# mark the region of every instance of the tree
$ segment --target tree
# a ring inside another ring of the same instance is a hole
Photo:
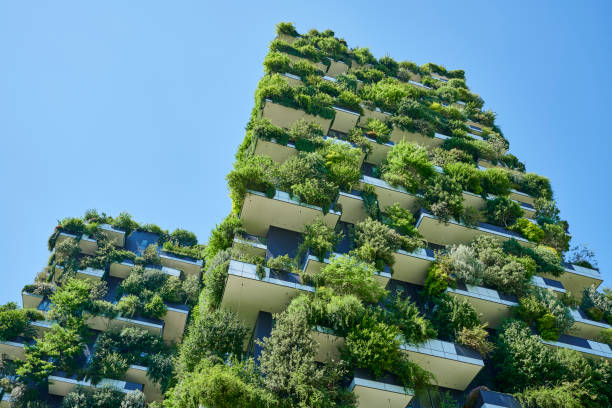
[[[498,197],[491,200],[487,200],[486,207],[487,222],[497,225],[502,226],[507,228],[519,218],[523,216],[523,211],[518,203],[506,197]]]
[[[318,286],[326,286],[331,288],[338,294],[353,294],[365,302],[375,303],[385,295],[386,291],[374,277],[375,271],[371,264],[366,263],[353,256],[340,256],[332,259],[329,264],[325,265],[315,278]]]
[[[190,326],[187,334],[181,346],[177,364],[177,371],[182,374],[192,370],[202,359],[213,356],[223,360],[235,358],[240,360],[242,358],[244,342],[248,331],[243,325],[235,313],[224,308],[220,308],[208,312],[202,308]]]
[[[432,165],[429,161],[426,149],[416,144],[402,141],[394,146],[387,156],[382,166],[382,178],[390,184],[394,186],[402,186],[412,193],[416,193],[423,182],[434,174],[434,169]]]

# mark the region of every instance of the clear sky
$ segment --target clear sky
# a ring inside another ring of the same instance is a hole
[[[114,215],[127,210],[140,222],[154,222],[169,230],[182,226],[195,232],[203,243],[211,230],[231,209],[224,177],[229,172],[253,105],[253,92],[263,71],[262,62],[279,21],[293,21],[299,31],[332,29],[352,46],[368,46],[377,57],[389,54],[397,60],[440,63],[450,69],[464,69],[469,87],[485,99],[487,107],[498,113],[498,122],[511,144],[511,151],[527,164],[527,169],[550,177],[562,215],[569,221],[574,243],[588,243],[596,252],[607,285],[612,284],[612,256],[609,252],[612,223],[608,209],[611,197],[612,145],[609,124],[612,114],[610,70],[612,55],[612,1],[349,1],[345,2],[319,1],[246,2],[226,1],[5,1],[0,3],[0,255],[0,302],[20,301],[20,291],[48,261],[46,242],[58,219],[82,214],[90,207]]]

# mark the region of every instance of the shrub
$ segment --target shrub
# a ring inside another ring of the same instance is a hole
[[[123,230],[127,236],[134,230],[139,228],[139,224],[133,220],[131,214],[124,212],[120,212],[119,216],[115,217],[111,223],[112,228],[117,228]]]
[[[243,354],[243,347],[248,331],[235,313],[223,308],[213,310],[209,313],[197,315],[189,328],[181,347],[177,362],[177,370],[182,375],[194,369],[202,360],[213,356],[223,359],[234,357],[240,359]]]
[[[459,244],[461,245],[451,246],[448,251],[448,256],[450,259],[451,270],[456,279],[472,285],[478,285],[482,282],[485,272],[484,266],[476,256],[471,248],[465,245]]]
[[[485,329],[486,325],[480,325],[472,328],[462,327],[457,334],[456,341],[458,343],[477,350],[481,355],[486,356],[494,349],[493,344],[487,339],[488,335],[487,331]]]
[[[607,344],[612,347],[612,330],[611,328],[607,328],[601,332],[598,340],[603,343]]]
[[[172,232],[171,237],[178,245],[183,246],[194,246],[198,244],[197,236],[192,232],[182,229],[176,229]]]
[[[523,211],[518,203],[506,197],[498,197],[491,200],[487,200],[486,209],[487,222],[508,228],[511,225],[515,223],[517,219],[523,216]]]
[[[409,298],[403,299],[399,293],[391,299],[387,299],[384,303],[384,308],[378,309],[378,312],[382,315],[379,319],[395,326],[399,329],[405,342],[413,344],[417,344],[422,343],[430,338],[435,338],[437,334],[430,321],[421,316],[420,312],[415,303],[411,302]]]
[[[117,304],[117,309],[121,312],[122,316],[130,318],[141,313],[142,311],[142,306],[139,298],[135,295],[129,295],[123,297]]]
[[[343,238],[342,231],[337,235],[333,228],[329,227],[321,218],[317,218],[313,223],[305,226],[305,230],[303,234],[303,241],[301,245],[302,248],[309,248],[313,254],[322,261],[324,259],[328,252],[332,252],[336,246]]]
[[[517,185],[519,190],[525,193],[533,196],[537,198],[545,198],[552,201],[553,194],[549,179],[545,177],[532,173],[516,175],[514,181]]]
[[[345,350],[343,350],[343,359],[345,359],[352,365],[371,371],[376,378],[380,378],[385,373],[393,370],[398,355],[399,345],[398,337],[400,333],[397,327],[380,322],[371,316],[366,314],[360,322],[347,335],[345,341]]]
[[[463,328],[472,329],[480,326],[480,317],[471,304],[466,299],[459,299],[453,296],[447,295],[443,295],[438,300],[431,320],[438,333],[438,337],[443,340],[452,341],[456,340],[458,334]]]
[[[162,297],[158,294],[154,294],[150,300],[144,305],[144,313],[149,316],[155,318],[161,318],[165,315],[167,310],[166,306],[163,301]]]
[[[594,285],[592,285],[583,290],[583,294],[581,307],[587,314],[592,315],[593,320],[600,321],[604,317],[608,322],[612,322],[612,298],[598,291]]]
[[[150,265],[160,266],[161,264],[161,260],[159,256],[158,248],[157,244],[151,244],[147,246],[143,252],[142,256],[144,260],[145,264]]]
[[[480,211],[474,207],[467,206],[463,209],[463,213],[461,217],[461,221],[468,227],[475,228],[479,227],[481,223],[485,221],[484,217]]]
[[[428,270],[424,287],[424,292],[427,298],[437,298],[444,294],[444,293],[449,286],[455,286],[455,281],[450,276],[452,269],[450,256],[437,257],[436,262],[432,263]]]
[[[377,271],[382,271],[386,265],[391,266],[394,264],[394,257],[393,253],[400,248],[404,242],[401,235],[392,229],[378,221],[367,219],[355,225],[355,243],[356,249],[352,251],[353,255],[365,262],[373,264]]]
[[[339,335],[344,335],[361,320],[366,311],[364,306],[359,298],[353,294],[343,295],[336,295],[331,288],[319,288],[311,300],[305,296],[298,297],[293,300],[288,309],[290,310],[295,307],[299,307],[305,302],[309,304],[312,323],[318,325],[332,329]]]
[[[472,165],[461,162],[451,162],[444,165],[444,171],[465,190],[469,191],[476,194],[482,194],[482,188],[481,184],[482,176],[481,171]]]
[[[254,155],[235,162],[233,170],[228,174],[227,179],[233,205],[233,209],[236,214],[240,211],[245,195],[249,189],[257,191],[264,192],[269,195],[273,195],[275,191],[275,182],[277,171],[277,164],[267,156]]]
[[[544,236],[542,239],[543,244],[555,249],[559,254],[561,254],[569,249],[569,242],[571,238],[566,232],[563,226],[558,224],[543,224],[542,228],[544,232]]]
[[[17,309],[17,304],[10,302],[0,307],[0,340],[4,341],[11,340],[20,335],[31,336],[35,334],[30,325],[30,322],[37,320],[43,320],[44,316],[39,312],[35,310],[25,309]]]
[[[441,222],[448,222],[452,217],[458,221],[464,216],[462,189],[461,186],[451,178],[444,174],[438,174],[426,180],[425,179],[423,196],[424,206],[428,208]]]
[[[362,152],[358,149],[349,147],[343,144],[335,143],[329,141],[325,143],[322,153],[325,160],[325,166],[327,170],[327,178],[339,187],[342,191],[350,191],[358,184],[361,177],[361,172],[360,167]]]
[[[288,272],[292,272],[296,267],[295,260],[291,258],[287,255],[280,255],[276,257],[272,257],[267,260],[267,266],[271,269]]]
[[[204,293],[208,308],[214,308],[218,307],[221,301],[225,287],[226,280],[228,275],[228,270],[230,259],[230,249],[226,249],[217,252],[215,256],[207,262],[207,268],[204,277]]]
[[[482,183],[483,191],[487,193],[500,196],[504,196],[509,194],[511,187],[510,180],[508,174],[505,170],[497,168],[488,168],[482,172]]]
[[[537,243],[540,243],[545,236],[545,232],[538,226],[525,218],[520,218],[509,228],[512,230],[520,233],[524,237],[530,241]]]
[[[244,231],[242,227],[242,221],[235,214],[230,214],[219,224],[212,230],[205,251],[207,260],[212,259],[218,252],[229,248],[232,246],[235,235]]]
[[[290,71],[291,61],[289,57],[279,52],[271,52],[266,55],[263,63],[266,73],[270,74],[275,73],[285,73]]]
[[[394,146],[388,154],[382,166],[382,178],[390,184],[394,186],[404,186],[409,192],[414,193],[418,190],[420,185],[427,179],[433,175],[434,171],[433,167],[429,161],[427,155],[427,151],[422,147],[415,144],[404,142],[400,142]]]
[[[377,119],[369,119],[366,124],[366,128],[367,130],[366,135],[374,139],[379,143],[383,144],[389,141],[390,135],[390,128],[383,122]]]
[[[284,34],[289,35],[294,37],[298,37],[299,35],[294,26],[293,23],[287,22],[281,22],[276,25],[276,30],[277,34]]]
[[[587,393],[581,386],[576,383],[564,383],[554,386],[530,387],[514,395],[524,408],[583,408],[584,406],[581,401],[581,396]]]
[[[374,303],[378,301],[385,295],[386,291],[374,277],[375,271],[371,264],[359,260],[352,256],[342,256],[333,258],[330,263],[324,266],[321,271],[315,278],[318,286],[324,286],[332,288],[335,293],[347,295],[353,294],[365,302]]]

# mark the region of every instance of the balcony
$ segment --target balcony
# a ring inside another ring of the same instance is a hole
[[[164,331],[164,321],[156,319],[151,319],[144,317],[135,317],[129,318],[118,316],[111,319],[111,318],[103,316],[93,315],[88,312],[84,312],[83,316],[86,320],[86,324],[90,329],[101,331],[113,330],[120,331],[125,328],[130,327],[136,327],[144,330],[155,336],[161,336]]]
[[[533,276],[531,281],[532,285],[545,289],[553,291],[558,297],[562,295],[567,292],[560,281],[548,278],[544,278],[539,276]]]
[[[437,133],[434,134],[434,137],[429,137],[419,133],[403,130],[395,126],[394,125],[392,131],[390,135],[390,140],[396,144],[402,141],[416,143],[424,147],[432,149],[441,146],[445,140],[451,137]]]
[[[147,376],[147,367],[136,365],[130,365],[125,374],[125,380],[130,383],[142,384],[142,392],[144,393],[146,402],[150,403],[154,401],[162,401],[163,397],[160,384],[153,381]]]
[[[83,280],[100,281],[103,277],[105,273],[105,271],[101,269],[97,269],[89,267],[86,268],[81,270],[76,271],[76,278],[83,279]]]
[[[300,77],[296,75],[289,73],[282,73],[279,75],[283,76],[288,85],[292,87],[298,87],[303,85],[303,83]]]
[[[344,254],[334,253],[322,260],[311,254],[307,253],[305,257],[303,268],[304,272],[310,275],[314,275],[318,274],[325,265],[330,263],[332,257],[340,257],[345,256]],[[392,276],[390,272],[388,267],[387,267],[382,271],[375,272],[374,278],[378,281],[383,288],[385,287]]]
[[[518,241],[521,245],[532,247],[536,245],[522,237],[519,233],[486,223],[480,223],[478,227],[468,227],[462,222],[458,222],[454,220],[450,220],[446,223],[441,222],[433,215],[422,209],[418,220],[416,226],[419,231],[427,241],[440,245],[461,244],[467,244],[474,240],[477,236],[488,236],[501,241],[506,241],[513,238]]]
[[[408,83],[414,86],[424,89],[431,90],[432,88],[423,84],[422,83],[411,80],[409,80]]]
[[[449,80],[450,79],[446,77],[438,74],[431,74],[431,76],[432,78],[444,83],[447,83]]]
[[[433,251],[428,248],[421,248],[411,252],[408,252],[400,249],[394,253],[395,262],[394,267],[393,279],[404,282],[420,285],[424,284],[428,269],[435,260]]]
[[[267,140],[258,137],[255,148],[254,154],[261,156],[268,156],[273,160],[278,163],[282,163],[298,154],[298,150],[296,149],[294,144],[288,143],[285,145],[278,143],[275,139]]]
[[[571,292],[575,296],[581,300],[583,289],[592,285],[598,286],[604,281],[598,271],[584,267],[567,263],[565,263],[564,266],[565,272],[557,277],[547,274],[541,275],[545,277],[560,281],[565,289]]]
[[[521,203],[525,203],[532,207],[532,209],[535,203],[535,198],[527,194],[517,190],[512,189],[510,192],[509,197],[511,199],[517,201]]]
[[[235,260],[231,260],[228,270],[228,275],[221,305],[235,311],[250,328],[254,327],[259,311],[263,311],[271,313],[278,313],[285,310],[291,299],[300,293],[310,293],[315,291],[313,287],[302,284],[299,275],[274,271],[264,267],[264,276],[260,279],[257,273],[256,265]]]
[[[375,140],[364,135],[368,141],[371,149],[366,158],[365,157],[365,162],[375,165],[379,165],[383,162],[394,145],[391,141],[384,143],[379,143]]]
[[[612,350],[609,345],[586,339],[565,334],[564,334],[556,341],[550,341],[542,339],[542,343],[552,347],[561,347],[577,351],[587,358],[598,359],[605,359],[612,360]]]
[[[115,228],[108,224],[99,225],[100,232],[104,235],[116,246],[120,247],[124,247],[125,243],[125,232],[121,230]]]
[[[417,364],[422,368],[432,373],[436,377],[438,386],[464,391],[484,366],[483,360],[480,354],[476,351],[466,347],[453,343],[433,339],[418,345],[411,345],[405,344],[401,346],[402,351],[408,354],[410,360]]]
[[[24,308],[32,308],[36,309],[40,305],[44,298],[42,295],[33,294],[23,291],[22,292],[22,304]]]
[[[510,395],[488,390],[483,390],[481,389],[477,400],[473,408],[521,408],[520,404],[514,397]]]
[[[10,360],[25,360],[25,347],[27,344],[25,339],[21,338],[18,338],[11,341],[6,341],[0,340],[0,356],[5,356]]]
[[[403,208],[413,211],[417,209],[419,205],[418,201],[419,197],[416,195],[409,193],[403,186],[394,187],[385,181],[381,179],[364,174],[361,179],[361,188],[363,189],[365,184],[373,187],[377,196],[380,208],[383,209],[396,203],[398,203]]]
[[[43,337],[46,332],[51,329],[54,324],[56,324],[56,322],[55,321],[47,320],[42,320],[40,321],[34,321],[30,323],[33,328],[35,329],[36,333],[36,337]]]
[[[76,379],[76,376],[69,377],[62,373],[57,373],[53,375],[48,376],[48,390],[49,394],[61,396],[65,396],[80,386],[90,390],[97,388],[101,388],[105,386],[110,386],[124,393],[128,393],[132,391],[138,390],[142,391],[144,385],[125,381],[106,379],[102,379],[98,384],[94,385],[89,380],[80,380]]]
[[[289,107],[273,102],[272,100],[266,99],[263,109],[262,116],[275,125],[283,128],[288,129],[298,120],[303,119],[310,122],[314,122],[321,126],[325,135],[328,133],[332,120],[324,118],[320,116],[308,114],[302,110]]]
[[[295,62],[303,61],[309,63],[309,64],[314,66],[319,70],[323,72],[326,72],[328,68],[326,65],[320,62],[315,62],[309,59],[297,56],[292,54],[286,53],[284,54],[290,59],[292,63],[297,63]]]
[[[178,304],[166,303],[167,312],[163,317],[163,330],[162,339],[167,343],[177,343],[181,341],[185,330],[189,313],[189,309],[186,305]]]
[[[349,66],[344,62],[339,60],[335,60],[331,58],[329,58],[330,61],[330,65],[325,74],[331,77],[335,77],[341,74],[348,72],[349,68]]]
[[[574,323],[570,330],[574,334],[582,338],[592,340],[598,340],[603,331],[612,328],[608,323],[591,320],[581,309],[571,309],[570,312],[574,319]]]
[[[512,308],[518,306],[518,300],[515,296],[501,293],[496,290],[483,287],[470,285],[457,282],[457,289],[447,288],[447,293],[453,296],[467,300],[474,308],[478,313],[482,315],[481,319],[483,323],[487,323],[488,327],[493,328],[497,328],[505,319],[510,317],[512,313]]]
[[[390,118],[392,114],[387,112],[385,112],[378,108],[371,109],[362,104],[361,106],[363,110],[363,112],[360,117],[358,123],[360,126],[364,127],[370,119],[377,119],[384,122]]]
[[[290,197],[289,194],[281,191],[276,191],[274,198],[267,197],[264,193],[249,190],[245,198],[240,215],[244,227],[249,234],[261,236],[266,236],[270,226],[275,226],[293,231],[303,232],[305,225],[311,224],[315,219],[320,218],[329,226],[334,228],[340,217],[341,213],[331,209],[327,214],[323,213],[322,208],[312,205],[302,203],[297,200]]]
[[[470,130],[470,131],[475,132],[479,135],[482,135],[482,130],[483,132],[482,125],[481,125],[475,122],[468,120],[467,119],[466,124]]]
[[[399,385],[391,378],[375,379],[366,372],[362,370],[355,370],[354,377],[348,388],[348,390],[354,393],[358,398],[358,402],[357,406],[360,408],[376,408],[380,407],[391,408],[405,408],[412,399],[412,392]]]
[[[352,129],[355,127],[360,117],[359,113],[346,109],[340,107],[334,106],[335,116],[330,128],[331,130],[344,133],[348,133]]]
[[[333,330],[320,326],[316,326],[311,332],[313,339],[317,342],[318,346],[317,353],[315,357],[315,361],[323,363],[333,360],[340,361],[340,348],[344,347],[344,338],[335,334]]]
[[[360,195],[360,192],[355,191],[350,193],[340,191],[337,201],[337,204],[341,206],[342,210],[340,221],[355,224],[367,218],[367,214],[364,206],[363,199]]]
[[[256,257],[265,257],[268,249],[267,246],[267,239],[245,233],[234,238],[234,247],[238,246],[242,251],[248,255]]]
[[[56,246],[62,242],[69,239],[78,240],[80,249],[82,253],[89,255],[95,255],[98,248],[96,240],[83,233],[79,240],[77,235],[64,232],[60,232],[57,238],[56,242]]]
[[[167,273],[172,273],[172,270],[178,270],[183,272],[187,276],[192,276],[199,277],[201,273],[203,262],[202,260],[197,260],[191,257],[174,254],[162,250],[159,255],[162,266],[162,270]]]

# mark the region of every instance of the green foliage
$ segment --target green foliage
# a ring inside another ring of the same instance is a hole
[[[142,305],[138,296],[134,295],[129,295],[123,297],[117,304],[117,309],[121,312],[122,316],[129,318],[133,317],[138,314],[142,313],[143,304]]]
[[[61,322],[63,322],[74,316],[79,316],[89,302],[89,297],[91,286],[85,281],[71,278],[60,288],[52,295],[50,299],[53,304],[53,307],[51,311],[51,316]]]
[[[443,295],[435,301],[436,306],[431,320],[438,333],[438,337],[443,340],[451,341],[455,341],[463,328],[472,329],[481,327],[480,318],[478,314],[471,304],[464,299],[459,299],[451,295]]]
[[[4,341],[11,340],[20,335],[31,337],[35,334],[30,324],[32,321],[45,319],[42,313],[35,310],[27,309],[18,309],[16,304],[14,302],[10,302],[1,306],[0,307],[0,340]]]
[[[211,408],[234,408],[238,407],[251,408],[281,408],[281,403],[273,393],[263,388],[254,367],[253,362],[244,364],[234,363],[230,365],[216,364],[206,358],[200,362],[193,371],[186,373],[176,387],[169,391],[164,403],[166,407],[175,408],[205,406]]]
[[[394,297],[385,299],[383,308],[376,310],[380,315],[378,318],[388,324],[396,326],[402,335],[404,342],[412,344],[417,344],[422,343],[428,339],[437,337],[437,333],[430,321],[423,317],[415,303],[411,302],[408,298],[402,299],[402,295],[398,294]]]
[[[521,174],[514,177],[514,182],[517,186],[518,190],[537,198],[544,198],[548,200],[552,200],[553,194],[549,179],[534,173],[527,173],[525,174]]]
[[[321,152],[325,160],[325,166],[327,170],[327,178],[339,187],[342,191],[350,191],[358,184],[361,177],[361,173],[360,166],[362,153],[359,149],[353,148],[343,144],[326,141]]]
[[[289,35],[294,37],[298,37],[299,35],[294,26],[293,23],[287,22],[281,22],[276,25],[276,30],[277,34],[284,34]]]
[[[429,267],[425,281],[424,289],[424,293],[427,298],[437,298],[444,294],[444,293],[448,287],[455,284],[454,279],[450,276],[451,266],[449,257],[437,257],[437,260]]]
[[[269,195],[273,195],[275,191],[275,185],[277,166],[275,162],[268,156],[264,156],[254,155],[235,162],[233,170],[228,174],[227,179],[233,206],[233,212],[237,214],[240,210],[248,189],[263,192]]]
[[[554,249],[543,246],[538,246],[534,249],[522,246],[514,239],[504,242],[503,247],[504,252],[520,257],[528,257],[534,260],[536,264],[536,273],[541,274],[549,273],[557,277],[565,271],[561,263],[561,259]]]
[[[507,228],[515,222],[519,218],[523,216],[523,211],[518,203],[506,197],[498,197],[491,200],[487,200],[486,207],[487,222]]]
[[[520,218],[509,228],[512,230],[520,233],[524,237],[530,241],[537,243],[540,243],[545,236],[545,232],[537,225],[531,222],[525,218]]]
[[[375,139],[379,143],[383,144],[389,141],[391,129],[383,122],[377,119],[369,119],[366,124],[366,128],[367,130],[366,135],[369,137]]]
[[[586,287],[583,292],[581,307],[593,320],[600,321],[604,319],[610,323],[612,322],[612,297],[608,296],[604,293],[597,291],[595,285],[591,285],[590,287]]]
[[[464,214],[462,190],[461,185],[445,174],[437,174],[426,180],[424,184],[423,198],[424,206],[435,216],[442,222],[447,222],[453,218],[459,222]]]
[[[325,286],[333,289],[335,293],[344,295],[353,294],[365,302],[372,303],[376,303],[387,293],[374,276],[375,270],[372,265],[362,261],[353,256],[340,256],[332,259],[329,264],[325,265],[321,270],[314,278],[318,286]]]
[[[486,356],[493,350],[494,346],[488,339],[488,333],[485,329],[486,325],[478,325],[478,326],[470,328],[463,326],[458,332],[456,336],[456,342],[463,345],[477,350],[481,355]]]
[[[239,233],[243,232],[242,223],[240,219],[234,214],[230,214],[219,224],[211,231],[211,234],[205,251],[207,260],[212,259],[218,252],[229,248],[232,246],[235,235]]]
[[[175,229],[171,234],[171,239],[181,246],[187,246],[189,247],[197,245],[198,243],[197,237],[194,233],[184,229]]]
[[[119,407],[124,408],[144,408],[145,404],[145,398],[143,393],[139,391],[135,391],[125,394],[110,385],[105,385],[104,387],[98,388],[92,391],[82,387],[78,387],[64,398],[62,404],[62,408],[115,408]]]
[[[225,287],[225,283],[228,275],[228,270],[230,259],[230,249],[226,249],[217,252],[213,258],[207,262],[207,266],[204,278],[204,287],[203,291],[209,308],[217,308],[221,301]]]
[[[559,254],[561,254],[569,249],[569,243],[571,236],[566,233],[565,229],[562,225],[556,224],[543,224],[542,227],[545,236],[541,239],[543,244],[555,249]]]
[[[509,194],[511,188],[511,184],[508,172],[502,169],[496,168],[488,168],[482,172],[482,186],[485,193],[491,194],[499,196],[504,196]]]
[[[580,396],[586,392],[578,385],[571,383],[564,383],[558,386],[552,387],[543,386],[536,388],[529,388],[520,393],[515,394],[515,396],[525,408],[583,408],[584,406],[580,400]]]
[[[111,227],[124,230],[127,237],[133,230],[138,229],[139,225],[136,221],[133,220],[131,214],[124,212],[120,212],[119,216],[115,217],[111,223]]]
[[[412,193],[416,192],[422,183],[433,175],[434,171],[433,167],[428,159],[427,152],[424,148],[416,144],[404,142],[402,141],[394,146],[388,154],[382,166],[382,179],[394,186],[402,186]]]
[[[612,347],[612,328],[607,328],[600,333],[598,340],[603,343],[607,344]]]
[[[317,218],[313,223],[305,226],[305,230],[303,234],[303,241],[300,248],[309,248],[312,254],[323,261],[327,253],[333,251],[337,244],[341,241],[343,236],[342,232],[336,234],[333,228],[329,227],[321,218]]]
[[[317,352],[317,344],[310,334],[311,329],[307,315],[302,308],[294,308],[291,313],[285,312],[276,316],[276,322],[270,336],[266,338],[260,343],[263,348],[260,357],[260,370],[264,376],[263,383],[266,388],[277,395],[283,395],[296,406],[327,406],[332,407],[348,405],[353,406],[354,396],[342,388],[340,380],[347,373],[342,367],[329,364],[319,369],[314,359]]]
[[[147,303],[144,304],[144,313],[148,316],[156,318],[162,318],[166,313],[167,309],[163,301],[163,300],[159,294],[154,294]]]
[[[267,266],[271,269],[288,272],[293,272],[296,267],[296,263],[294,259],[293,259],[287,255],[280,255],[276,257],[272,257],[267,260]]]
[[[181,346],[177,362],[177,371],[181,376],[192,370],[206,358],[216,357],[221,359],[232,358],[242,359],[243,353],[243,347],[248,331],[234,312],[221,308],[207,312],[201,307],[200,312],[189,326],[187,334]]]
[[[471,285],[479,285],[483,280],[485,273],[485,268],[481,261],[476,256],[474,252],[469,246],[459,244],[459,245],[451,246],[448,250],[448,256],[450,259],[450,270],[452,274],[456,279]]]
[[[382,271],[386,265],[391,266],[394,264],[394,252],[402,247],[405,241],[402,236],[392,229],[378,221],[367,219],[355,225],[355,235],[354,240],[356,248],[351,253],[361,260],[368,263],[373,264],[377,271]]]
[[[343,350],[343,358],[350,364],[371,371],[375,377],[380,378],[387,372],[393,371],[399,352],[399,342],[398,337],[400,333],[397,327],[379,321],[370,315],[366,314],[362,319],[347,335],[345,341],[345,350]]]
[[[146,265],[150,265],[159,266],[161,265],[161,260],[159,256],[158,248],[157,244],[149,244],[142,253],[142,257]]]
[[[384,209],[385,215],[384,220],[386,225],[387,225],[405,237],[421,238],[421,235],[415,227],[416,221],[412,213],[399,205],[399,203],[395,203],[391,206],[389,206]],[[412,248],[408,249],[404,244],[404,250],[411,251],[421,246],[419,242],[415,242]]]
[[[353,294],[343,295],[336,295],[331,288],[319,287],[312,299],[303,295],[294,299],[288,308],[291,313],[292,308],[301,307],[306,307],[309,314],[309,320],[314,325],[319,325],[331,329],[336,333],[343,336],[360,321],[366,311],[364,306],[359,298]]]
[[[482,172],[472,165],[462,162],[451,162],[445,165],[444,166],[444,172],[450,176],[455,181],[461,185],[462,189],[469,191],[476,194],[481,194],[483,190],[481,184],[482,176]]]

